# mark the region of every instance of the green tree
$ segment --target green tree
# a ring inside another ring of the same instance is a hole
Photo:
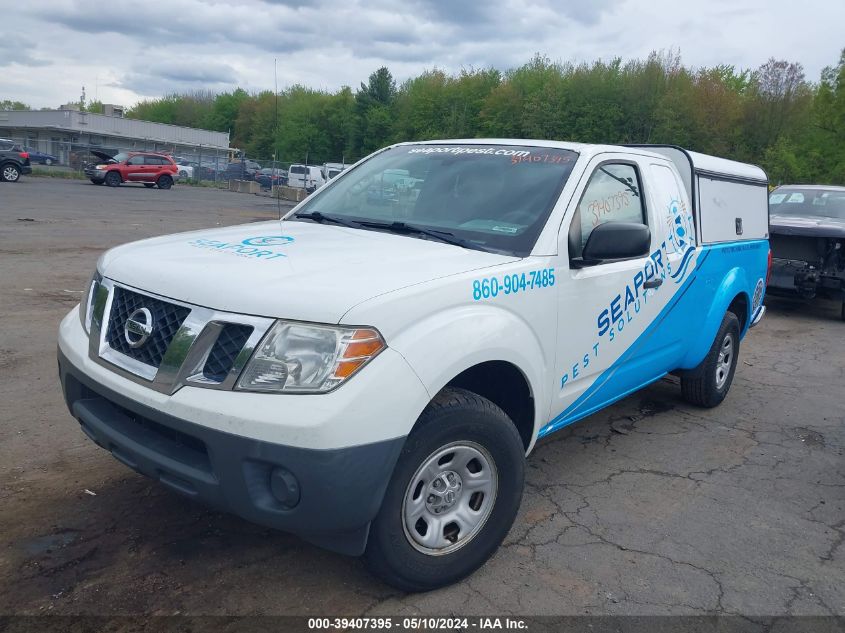
[[[837,65],[824,68],[812,106],[810,132],[803,147],[805,159],[808,164],[808,174],[814,180],[835,183],[845,183],[845,49],[843,50]]]
[[[0,101],[0,111],[24,110],[28,111],[32,109],[31,106],[19,101],[5,99],[5,100]]]
[[[270,92],[248,93],[241,89],[219,94],[203,91],[168,95],[136,104],[126,116],[154,121],[230,132],[233,146],[244,149],[249,156],[269,161],[275,153],[280,162],[308,160],[313,163],[356,159],[391,142],[437,138],[496,137],[535,138],[606,143],[668,143],[711,154],[762,164],[776,181],[845,182],[845,50],[835,65],[825,68],[817,85],[807,81],[800,64],[772,59],[753,72],[726,64],[693,70],[683,65],[678,51],[655,51],[644,59],[598,61],[580,64],[555,62],[538,53],[522,66],[502,72],[496,69],[466,69],[454,74],[435,68],[408,79],[398,86],[388,68],[379,68],[356,90],[321,91],[304,86],[289,87],[276,94]],[[8,100],[0,103],[3,110],[26,105]]]
[[[370,75],[367,84],[362,83],[355,95],[356,122],[353,143],[353,149],[356,154],[363,155],[375,150],[389,142],[391,136],[390,107],[396,98],[396,83],[390,71],[385,67],[381,67]]]

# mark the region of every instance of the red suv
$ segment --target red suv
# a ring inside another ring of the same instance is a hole
[[[124,182],[138,182],[149,188],[156,186],[162,189],[169,189],[173,184],[178,168],[175,162],[167,155],[150,152],[121,152],[112,157],[105,153],[97,151],[90,152],[104,162],[86,165],[85,174],[94,184],[115,187]]]

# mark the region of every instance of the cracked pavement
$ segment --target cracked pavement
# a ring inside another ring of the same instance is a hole
[[[59,319],[75,304],[101,250],[118,243],[170,232],[277,217],[275,205],[266,198],[178,186],[169,192],[123,187],[115,191],[78,182],[29,178],[3,188],[0,216],[0,605],[0,614],[411,615],[428,614],[577,615],[737,614],[747,616],[845,614],[845,324],[838,320],[838,304],[767,298],[768,314],[743,342],[736,376],[728,399],[715,410],[696,409],[682,402],[676,379],[670,377],[541,442],[529,458],[526,489],[520,513],[502,548],[477,574],[451,588],[420,595],[402,594],[370,578],[360,561],[323,551],[293,538],[202,507],[128,470],[86,439],[63,405],[55,370],[55,334]]]

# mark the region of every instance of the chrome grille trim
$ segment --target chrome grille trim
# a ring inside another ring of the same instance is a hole
[[[103,278],[94,296],[88,358],[128,379],[166,394],[174,393],[183,386],[190,386],[222,390],[232,390],[238,377],[258,344],[275,320],[266,318],[219,311],[178,301]],[[139,361],[112,348],[106,340],[116,287],[158,301],[162,301],[191,310],[175,334],[163,356],[158,368]],[[205,364],[223,328],[229,324],[250,326],[253,330],[235,359],[229,372],[222,381],[216,382],[203,375]]]

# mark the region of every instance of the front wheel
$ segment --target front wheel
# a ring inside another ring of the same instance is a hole
[[[371,572],[393,586],[408,591],[425,591],[451,584],[469,575],[486,562],[505,538],[516,516],[522,497],[525,462],[523,443],[513,423],[501,409],[487,399],[463,389],[445,388],[426,408],[404,446],[378,514],[372,524],[364,558]]]
[[[163,175],[157,180],[157,184],[160,189],[169,189],[173,184],[173,178],[167,175]]]
[[[719,405],[725,398],[731,386],[737,364],[740,344],[740,332],[739,321],[736,315],[729,311],[725,315],[712,345],[706,357],[696,368],[681,376],[682,396],[689,402],[696,405],[709,408]]]
[[[2,172],[0,172],[0,177],[1,175],[3,181],[8,182],[17,182],[20,178],[21,173],[19,168],[13,164],[7,164],[2,167]]]
[[[111,171],[106,174],[104,180],[105,184],[110,187],[116,187],[120,185],[122,181],[120,174],[116,171]]]

